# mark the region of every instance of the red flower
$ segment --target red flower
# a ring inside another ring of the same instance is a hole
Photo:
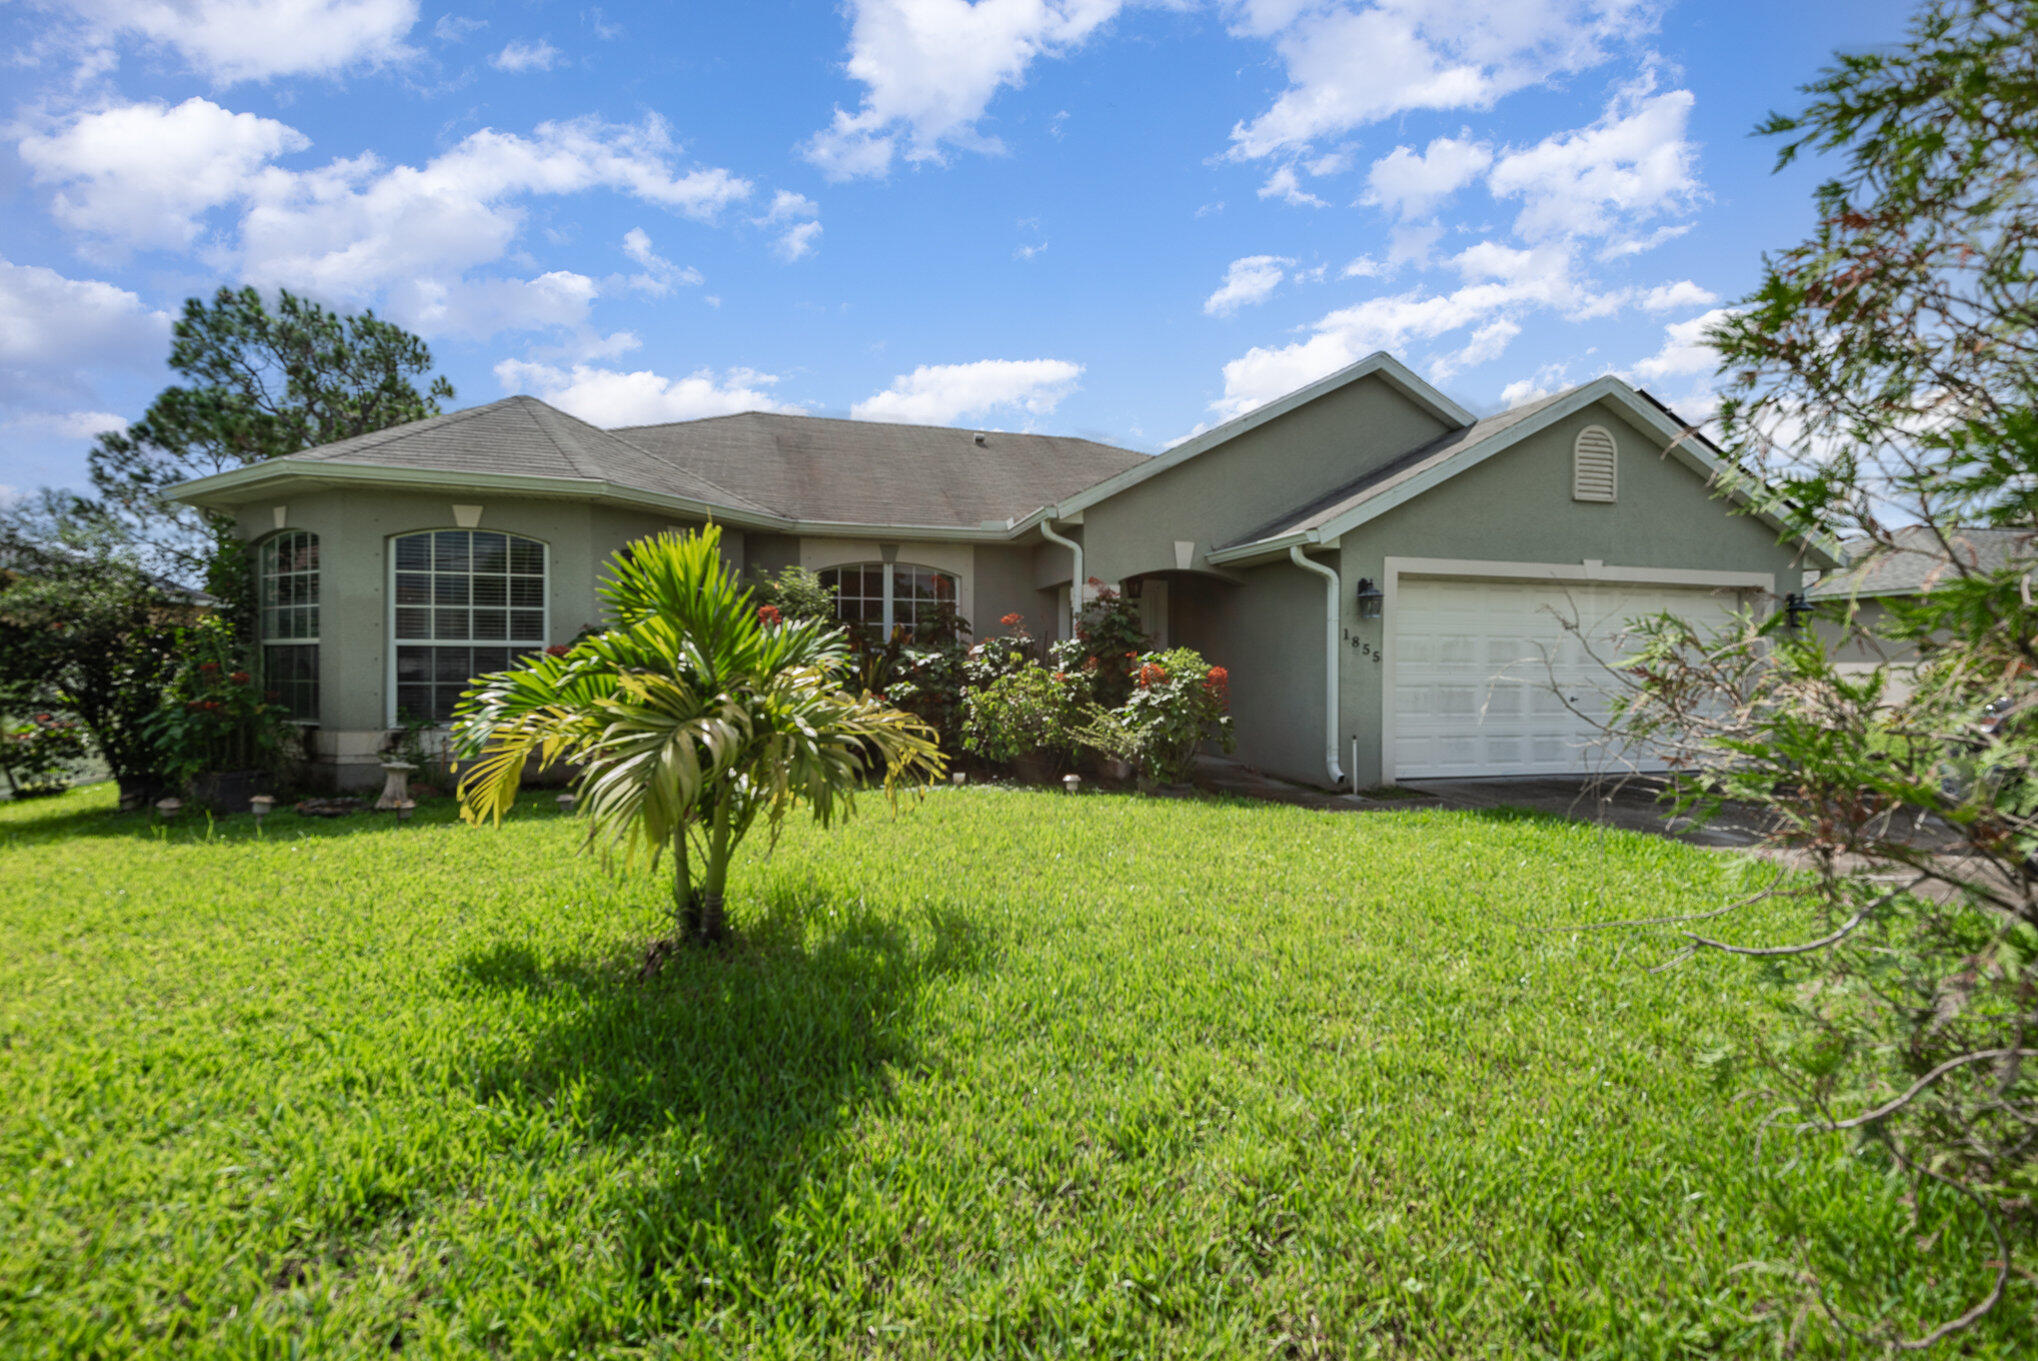
[[[219,670],[219,665],[215,662],[204,662],[199,665],[199,670],[204,673],[213,673]]]
[[[1052,677],[1058,683],[1067,681],[1068,677],[1065,672],[1058,670],[1052,673]]]
[[[53,717],[50,713],[44,712],[36,715],[34,720],[38,723],[49,723],[53,721]]]
[[[1212,666],[1208,671],[1205,678],[1206,682],[1215,687],[1222,688],[1228,685],[1228,670],[1221,666]]]
[[[557,657],[567,656],[572,647],[568,644],[554,644],[546,648],[546,655]]]
[[[251,681],[251,677],[249,673],[245,671],[236,671],[230,674],[231,681],[236,684],[245,685]]]
[[[757,616],[760,623],[767,627],[779,625],[782,621],[781,611],[775,606],[768,604],[758,606]]]
[[[1098,659],[1093,656],[1086,659],[1083,665],[1083,669],[1087,672],[1094,673],[1098,668]]]
[[[1008,613],[1001,617],[1000,622],[1001,626],[1010,629],[1017,628],[1023,624],[1023,616],[1016,611]]]
[[[1167,674],[1164,668],[1155,663],[1146,663],[1139,668],[1137,675],[1137,683],[1143,689],[1166,680]]]

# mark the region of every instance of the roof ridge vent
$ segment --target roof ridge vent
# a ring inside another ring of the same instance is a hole
[[[988,443],[987,436],[984,432],[976,432],[973,437],[974,444],[980,447],[987,447]]]

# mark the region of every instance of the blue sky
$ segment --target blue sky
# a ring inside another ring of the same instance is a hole
[[[229,282],[288,287],[348,309],[370,306],[425,335],[464,406],[525,390],[605,426],[759,408],[1071,433],[1154,451],[1381,347],[1391,350],[1473,409],[1486,412],[1611,370],[1699,416],[1712,367],[1697,334],[1756,279],[1760,255],[1805,234],[1815,164],[1772,176],[1773,147],[1748,135],[1832,54],[1896,41],[1910,7],[1892,0],[1768,3],[1629,0],[1249,0],[1132,4],[1106,0],[864,0],[827,4],[429,6],[407,0],[45,0],[0,10],[12,66],[0,162],[0,488],[81,483],[91,432],[137,414],[166,379],[167,325],[184,298]]]

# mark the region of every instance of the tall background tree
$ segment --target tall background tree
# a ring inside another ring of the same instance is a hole
[[[1673,924],[1688,948],[1759,954],[1793,981],[1792,1024],[1751,1037],[1745,1050],[1800,1128],[1858,1139],[1861,1157],[1912,1180],[1921,1269],[1973,1281],[1974,1305],[1953,1319],[1904,1320],[1818,1278],[1816,1295],[1840,1329],[1892,1347],[1929,1347],[2015,1295],[2028,1313],[2038,1246],[2038,626],[2033,574],[2038,518],[2038,5],[2000,0],[1939,0],[1923,7],[1899,50],[1843,56],[1808,87],[1802,113],[1772,116],[1761,131],[1782,139],[1781,164],[1808,150],[1836,157],[1842,171],[1817,191],[1818,225],[1809,240],[1766,259],[1761,285],[1712,336],[1722,358],[1724,440],[1745,471],[1736,486],[1800,533],[1844,537],[1861,557],[1922,553],[1933,587],[1912,599],[1893,598],[1872,642],[1920,657],[1913,693],[1901,699],[1887,669],[1858,672],[1835,665],[1829,639],[1865,631],[1868,618],[1841,601],[1815,629],[1784,613],[1713,637],[1658,619],[1632,668],[1622,726],[1688,768],[1676,792],[1701,812],[1730,799],[1760,803],[1772,817],[1771,845],[1796,869],[1761,898],[1796,902],[1797,939],[1726,944],[1719,922]],[[1977,525],[2024,532],[2006,561],[1978,554],[1960,531]]]
[[[250,572],[226,517],[170,504],[162,493],[173,484],[439,413],[455,392],[445,377],[426,377],[432,366],[431,352],[419,337],[370,313],[341,314],[282,290],[271,307],[254,288],[222,289],[209,302],[190,298],[174,330],[169,366],[185,381],[162,391],[129,429],[100,436],[89,458],[92,487],[110,514],[127,524],[165,573],[207,587],[239,625],[247,621]]]

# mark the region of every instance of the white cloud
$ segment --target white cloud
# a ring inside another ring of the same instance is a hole
[[[626,372],[576,363],[569,369],[514,359],[499,362],[493,370],[506,392],[528,392],[551,405],[598,426],[611,427],[672,422],[752,410],[791,411],[798,409],[780,402],[768,390],[780,381],[777,376],[740,367],[719,374],[704,368],[684,377],[670,378],[648,370]]]
[[[418,21],[418,0],[73,0],[72,8],[84,22],[86,40],[108,45],[128,35],[177,51],[192,68],[221,84],[286,76],[327,75],[406,60],[415,54],[403,41]]]
[[[1652,312],[1709,306],[1718,301],[1718,295],[1691,280],[1681,280],[1676,282],[1657,286],[1649,290],[1641,299],[1641,307]]]
[[[1122,0],[856,0],[849,0],[852,24],[846,73],[867,88],[855,113],[836,107],[830,124],[806,142],[803,153],[832,179],[885,175],[898,154],[911,161],[939,160],[946,146],[985,151],[1000,149],[997,141],[975,127],[1000,89],[1020,84],[1034,60],[1073,52],[1121,9]]]
[[[80,231],[138,246],[175,247],[189,244],[200,232],[199,214],[242,197],[259,171],[278,156],[307,149],[310,140],[284,123],[248,113],[237,113],[195,96],[174,107],[152,103],[118,106],[86,114],[56,132],[23,136],[17,149],[37,182],[60,185],[51,207],[58,220]]]
[[[1291,206],[1327,207],[1325,200],[1301,188],[1296,169],[1291,165],[1283,165],[1273,171],[1258,191],[1258,197],[1263,199],[1277,197]]]
[[[0,405],[45,411],[89,402],[95,396],[90,376],[118,367],[142,369],[161,364],[167,351],[172,319],[167,313],[147,307],[136,294],[101,281],[71,279],[45,267],[17,265],[0,259]]]
[[[922,366],[895,379],[889,388],[853,405],[854,418],[937,425],[952,424],[966,416],[983,416],[1001,410],[1016,410],[1032,415],[1050,414],[1076,386],[1084,367],[1066,360],[1039,359],[1031,360],[983,360],[972,363]]]
[[[1664,329],[1665,341],[1657,353],[1637,363],[1633,369],[1633,377],[1642,382],[1658,381],[1671,377],[1710,374],[1718,368],[1719,355],[1705,339],[1706,332],[1735,314],[1731,308],[1715,308],[1688,320],[1668,324]]]
[[[490,61],[499,70],[515,74],[533,71],[550,71],[560,64],[563,53],[544,39],[532,40],[515,39],[509,42]]]
[[[1235,33],[1272,39],[1286,69],[1289,87],[1260,115],[1233,128],[1231,155],[1242,160],[1292,152],[1323,138],[1413,110],[1482,109],[1507,93],[1604,62],[1617,44],[1646,30],[1655,20],[1656,0],[1515,0],[1471,7],[1452,0],[1373,0],[1369,3],[1292,0],[1247,0],[1232,7],[1230,18]]]
[[[623,238],[624,253],[642,268],[642,272],[628,278],[628,285],[635,290],[658,296],[669,294],[675,285],[698,286],[704,282],[703,276],[695,268],[678,266],[656,253],[649,235],[641,228],[632,228]]]
[[[1618,237],[1611,241],[1598,252],[1597,258],[1602,261],[1611,261],[1644,253],[1668,241],[1682,236],[1694,229],[1695,223],[1688,222],[1679,224],[1668,224],[1642,236]]]
[[[1519,197],[1524,204],[1514,229],[1530,239],[1562,235],[1602,235],[1652,217],[1689,211],[1703,193],[1695,174],[1695,150],[1685,137],[1694,96],[1684,89],[1648,96],[1645,82],[1622,93],[1591,127],[1552,135],[1532,147],[1500,156],[1487,181],[1496,198]]]
[[[1340,278],[1365,278],[1378,277],[1386,272],[1385,266],[1366,255],[1362,255],[1347,263],[1340,272]]]
[[[1222,285],[1204,301],[1203,310],[1208,315],[1228,315],[1242,306],[1258,303],[1271,295],[1286,276],[1286,268],[1295,264],[1291,258],[1268,255],[1255,255],[1231,261]]]
[[[811,254],[823,229],[818,219],[819,207],[804,195],[788,190],[778,190],[765,214],[753,220],[758,226],[782,228],[774,244],[775,251],[787,262],[796,261]]]
[[[1501,389],[1500,398],[1503,409],[1524,405],[1549,396],[1569,385],[1567,366],[1561,362],[1543,365],[1531,377],[1510,382]]]
[[[514,255],[531,199],[607,190],[705,222],[752,193],[751,184],[723,169],[680,165],[681,149],[655,116],[633,126],[586,119],[541,124],[528,135],[481,129],[420,166],[386,164],[371,153],[303,170],[284,168],[275,158],[308,146],[301,134],[281,123],[227,111],[203,99],[177,106],[129,105],[84,115],[59,131],[24,138],[21,152],[38,180],[55,186],[58,217],[117,246],[180,246],[208,233],[207,266],[259,285],[287,287],[342,306],[378,305],[400,323],[428,333],[482,337],[500,330],[583,328],[599,286],[571,270],[503,276],[500,264]],[[651,283],[699,282],[688,270],[645,274]]]
[[[435,22],[432,34],[437,41],[450,44],[462,42],[470,35],[487,27],[487,20],[470,17],[444,14]]]
[[[1523,250],[1485,241],[1450,257],[1463,282],[1457,289],[1437,294],[1420,288],[1375,297],[1330,312],[1311,325],[1307,337],[1280,347],[1257,347],[1224,365],[1224,395],[1211,406],[1221,420],[1238,416],[1380,349],[1396,353],[1464,331],[1472,333],[1459,347],[1428,360],[1432,372],[1442,378],[1495,357],[1520,333],[1520,316],[1542,309],[1573,318],[1602,315],[1618,303],[1618,296],[1596,292],[1577,278],[1569,247],[1555,244]]]
[[[66,440],[91,440],[101,433],[125,431],[129,422],[118,414],[89,410],[37,412],[8,417],[0,423],[0,428],[12,434],[51,436]],[[5,504],[4,488],[0,488],[0,504]]]
[[[1466,139],[1436,138],[1422,154],[1402,145],[1370,167],[1366,201],[1386,208],[1405,218],[1428,215],[1444,200],[1485,172],[1492,163],[1492,151],[1486,144]]]

